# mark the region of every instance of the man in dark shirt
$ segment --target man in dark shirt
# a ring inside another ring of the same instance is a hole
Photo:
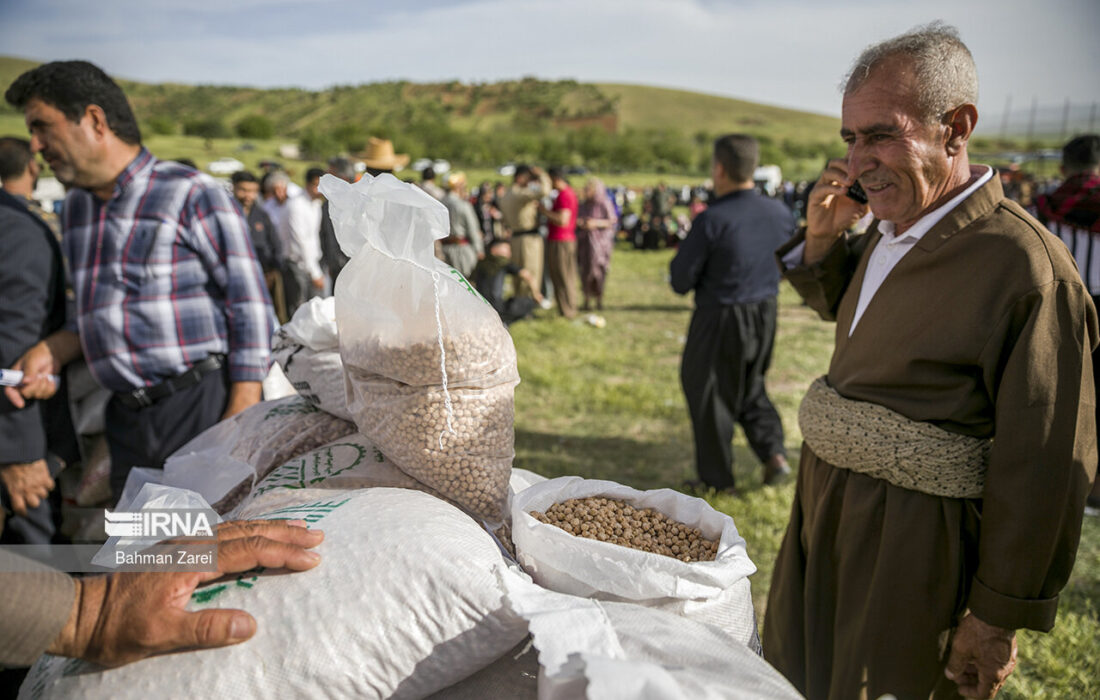
[[[740,423],[755,454],[765,465],[764,483],[776,484],[789,476],[780,417],[765,392],[764,375],[770,363],[776,327],[779,272],[772,251],[788,239],[796,226],[790,213],[782,204],[755,193],[752,175],[758,161],[758,144],[751,136],[726,135],[715,142],[712,170],[715,196],[708,209],[698,215],[670,265],[672,287],[679,295],[695,290],[695,307],[682,359],[681,380],[692,419],[699,481],[690,484],[733,493],[732,444],[734,422]]]
[[[543,298],[535,283],[531,272],[512,263],[510,242],[506,239],[495,239],[490,246],[487,254],[483,260],[479,261],[473,272],[472,279],[477,291],[497,310],[506,326],[527,317],[542,302]],[[504,282],[507,275],[513,275],[528,283],[532,290],[533,297],[514,296],[508,299],[504,299]]]
[[[260,193],[260,185],[258,179],[250,171],[240,171],[232,175],[233,194],[245,215],[256,256],[260,263],[276,315],[280,323],[285,323],[289,320],[286,308],[281,271],[284,264],[284,254],[281,242],[270,218],[262,206],[256,206]]]
[[[4,136],[0,141],[0,245],[4,252],[0,262],[0,368],[9,368],[29,348],[65,323],[65,282],[60,245],[48,225],[31,210],[31,196],[40,170],[27,140]],[[63,464],[78,459],[67,409],[67,393],[61,390],[47,401],[30,401],[21,406],[13,405],[6,395],[0,394],[0,523],[0,544],[50,544],[60,520],[60,499],[52,481]],[[13,516],[5,521],[5,511]]]

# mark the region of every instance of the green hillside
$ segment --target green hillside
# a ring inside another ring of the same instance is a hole
[[[420,84],[401,81],[336,87],[320,91],[203,85],[151,84],[120,80],[148,137],[197,136],[206,144],[236,137],[264,144],[272,139],[300,143],[307,157],[317,160],[336,154],[360,152],[371,135],[391,138],[400,152],[451,160],[466,167],[488,167],[519,160],[581,165],[604,171],[644,170],[697,176],[706,174],[711,140],[722,132],[745,131],[761,139],[763,161],[778,163],[794,175],[815,173],[825,155],[842,153],[835,118],[685,91],[629,85],[579,83],[573,80],[547,81],[530,78],[477,85],[458,82]],[[0,84],[6,85],[37,62],[0,56]],[[0,125],[6,129],[18,115],[6,105],[0,108]],[[175,150],[190,151],[199,146],[172,142]]]

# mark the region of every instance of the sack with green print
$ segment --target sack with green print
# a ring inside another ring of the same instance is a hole
[[[209,583],[196,591],[186,609],[245,609],[257,619],[256,634],[243,644],[149,658],[108,670],[80,660],[42,655],[29,672],[18,696],[25,700],[56,698],[143,700],[155,697],[200,698],[424,698],[451,686],[493,663],[527,636],[527,624],[507,607],[501,576],[505,563],[493,539],[465,513],[437,498],[406,489],[373,488],[364,490],[298,489],[298,503],[265,508],[256,517],[268,519],[301,519],[326,534],[317,550],[323,559],[317,568],[297,573],[256,570]]]
[[[507,517],[508,484],[514,452],[514,389],[519,380],[514,344],[498,315],[459,272],[434,257],[435,241],[449,235],[449,219],[445,207],[425,192],[387,174],[350,184],[329,175],[322,178],[320,188],[327,198],[337,238],[349,260],[335,284],[336,316],[349,412],[362,433],[404,472],[447,497],[478,517],[494,524]]]
[[[165,464],[162,484],[191,490],[201,494],[219,514],[225,515],[233,510],[248,494],[256,483],[276,467],[297,456],[306,453],[339,437],[355,433],[355,426],[347,421],[325,412],[302,397],[292,396],[277,400],[261,402],[224,421],[219,422],[191,440],[170,456]]]
[[[248,519],[275,508],[293,505],[313,497],[319,489],[334,490],[353,490],[377,487],[412,489],[439,496],[437,492],[409,476],[395,466],[380,450],[360,433],[345,436],[318,448],[285,461],[257,482],[235,516]]]

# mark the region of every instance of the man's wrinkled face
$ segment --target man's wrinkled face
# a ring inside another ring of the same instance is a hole
[[[95,161],[95,140],[87,114],[78,122],[69,121],[60,110],[36,98],[28,102],[24,110],[25,122],[31,137],[31,148],[34,153],[40,152],[58,180],[66,186],[91,186],[97,184],[91,181],[88,170]]]
[[[256,182],[240,182],[234,185],[233,192],[234,196],[245,210],[250,210],[259,195],[259,184]]]
[[[916,112],[916,78],[899,59],[880,64],[859,88],[843,98],[841,135],[848,145],[848,176],[857,178],[867,194],[870,208],[877,218],[895,223],[902,229],[908,228],[934,205],[951,187],[944,125],[923,123]]]

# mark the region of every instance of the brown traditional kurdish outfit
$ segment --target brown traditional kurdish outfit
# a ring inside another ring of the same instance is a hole
[[[1084,503],[1097,460],[1090,350],[1097,344],[1097,314],[1066,247],[1004,195],[996,175],[930,228],[887,276],[849,337],[869,254],[880,238],[876,221],[865,236],[841,239],[819,264],[788,269],[787,278],[823,318],[837,320],[836,344],[827,379],[840,396],[887,407],[911,420],[928,422],[952,433],[992,439],[981,498],[935,497],[823,461],[804,443],[793,510],[776,565],[768,602],[763,642],[766,658],[810,698],[875,698],[887,692],[902,698],[957,697],[955,685],[943,677],[949,636],[965,609],[991,625],[1048,631],[1054,624],[1059,593],[1073,568]],[[779,251],[780,257],[804,238],[801,234]]]

